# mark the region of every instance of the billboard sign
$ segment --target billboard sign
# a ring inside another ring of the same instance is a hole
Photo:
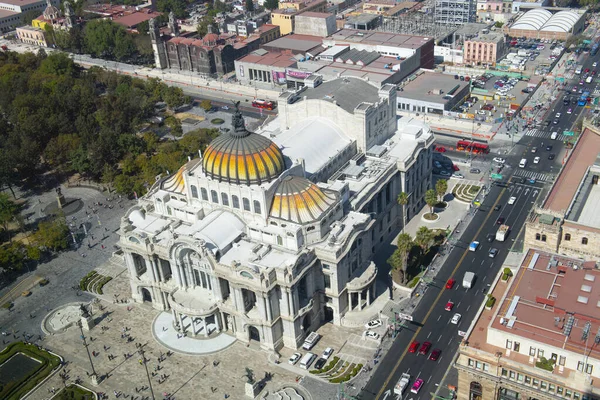
[[[286,76],[292,78],[300,79],[304,79],[312,75],[312,72],[302,71],[296,70],[286,69]]]

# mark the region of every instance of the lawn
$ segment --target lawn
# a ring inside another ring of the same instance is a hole
[[[0,398],[8,400],[17,400],[21,398],[52,372],[61,363],[59,358],[43,350],[38,349],[35,345],[19,342],[8,345],[0,354]]]
[[[96,398],[93,392],[90,391],[79,386],[74,385],[70,385],[60,391],[54,399],[61,400],[91,400]]]

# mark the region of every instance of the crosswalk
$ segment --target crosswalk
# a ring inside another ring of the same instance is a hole
[[[524,177],[528,179],[534,178],[536,181],[541,182],[552,182],[554,179],[554,175],[550,174],[541,173],[527,170],[519,169],[515,171],[514,175],[520,177]]]
[[[547,138],[549,139],[552,133],[552,131],[545,131],[538,129],[529,129],[525,134],[525,136],[529,136],[541,138]],[[556,140],[560,141],[564,141],[570,138],[562,134],[558,134]]]
[[[593,92],[593,96],[600,96],[600,88],[595,88]]]

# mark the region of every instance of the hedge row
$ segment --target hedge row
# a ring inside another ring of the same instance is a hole
[[[314,369],[310,371],[308,371],[312,374],[318,374],[325,373],[329,371],[335,367],[339,360],[339,356],[334,356],[334,357],[326,366],[321,369]]]
[[[493,307],[496,301],[496,298],[488,294],[488,300],[486,302],[486,307],[489,308]]]
[[[112,280],[112,277],[108,276],[104,276],[96,286],[95,292],[98,294],[102,295],[103,294],[103,290],[102,289],[105,284]]]
[[[92,279],[97,275],[97,272],[94,270],[90,272],[87,275],[82,278],[79,284],[80,289],[84,291],[87,290],[87,286]]]
[[[339,377],[335,378],[329,380],[330,383],[337,383],[346,382],[348,381],[357,375],[361,370],[363,366],[363,364],[359,364],[354,367],[353,367],[351,371],[347,372],[343,375]]]

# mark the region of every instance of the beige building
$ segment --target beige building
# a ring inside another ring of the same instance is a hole
[[[16,29],[16,33],[18,38],[21,42],[33,45],[47,47],[48,45],[45,35],[44,30],[36,27],[28,26],[24,26]]]
[[[496,62],[504,55],[505,49],[505,42],[504,35],[491,32],[493,33],[480,34],[475,37],[465,40],[463,51],[463,61],[465,64],[476,65],[482,65],[495,66]]]
[[[492,285],[492,296],[497,300],[491,308],[481,307],[473,323],[465,334],[454,366],[458,371],[458,400],[548,400],[559,399],[588,400],[600,398],[600,350],[597,346],[600,342],[600,273],[594,261],[588,262],[530,249],[506,283],[501,279]]]
[[[320,13],[326,12],[327,8],[327,0],[294,0],[292,1],[279,2],[279,9],[275,10],[271,12],[271,24],[279,26],[281,35],[286,35],[295,31],[295,17],[299,14],[309,11]]]
[[[525,235],[525,246],[539,248],[548,251],[579,258],[587,259],[600,260],[600,214],[597,209],[597,205],[600,201],[600,187],[598,183],[600,176],[600,161],[597,157],[600,153],[600,127],[596,125],[599,120],[584,120],[584,130],[542,206],[533,210],[526,224]]]

